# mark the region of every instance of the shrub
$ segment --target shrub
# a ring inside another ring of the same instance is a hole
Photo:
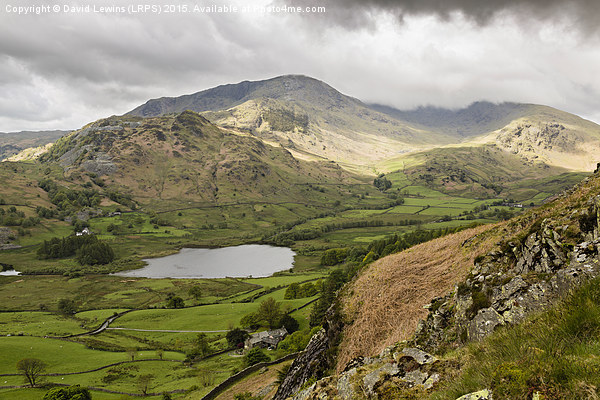
[[[261,362],[266,362],[270,361],[270,357],[269,356],[265,354],[263,350],[259,348],[253,348],[245,355],[244,359],[245,363],[247,366],[251,366]]]
[[[87,388],[81,387],[78,384],[73,386],[66,387],[56,387],[51,389],[44,395],[43,400],[91,400],[92,396]]]

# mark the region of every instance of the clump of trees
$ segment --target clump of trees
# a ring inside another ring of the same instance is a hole
[[[243,347],[244,342],[249,336],[248,332],[240,328],[235,328],[228,331],[226,335],[226,339],[230,347]]]
[[[38,185],[48,193],[48,197],[51,203],[55,205],[62,214],[64,216],[74,211],[83,207],[95,207],[99,205],[102,200],[98,191],[91,189],[84,189],[80,190],[72,189],[59,185],[51,179],[47,178],[41,180]]]
[[[176,309],[185,307],[185,303],[183,299],[179,296],[175,296],[172,292],[167,295],[167,308],[171,308]]]
[[[384,191],[392,187],[392,182],[386,178],[384,174],[380,174],[377,178],[375,178],[373,183],[375,187],[381,191]]]
[[[293,283],[289,285],[285,292],[284,299],[298,299],[302,298],[311,297],[315,295],[319,292],[319,286],[311,282],[308,282],[302,285],[298,283]]]
[[[252,329],[256,329],[260,327],[265,327],[271,329],[281,328],[283,325],[290,332],[289,328],[293,331],[298,329],[298,322],[285,311],[281,311],[281,304],[270,297],[269,298],[261,302],[257,311],[257,312],[248,314],[241,318],[240,324],[244,327]]]
[[[212,348],[208,340],[208,337],[203,333],[199,333],[194,341],[194,347],[191,351],[187,353],[187,360],[190,361],[197,359],[201,359],[206,357],[211,354]]]
[[[270,357],[264,353],[264,351],[260,348],[257,347],[252,349],[244,356],[244,361],[246,366],[249,366],[254,365],[261,362],[266,362],[271,361]]]
[[[99,240],[93,235],[83,235],[79,236],[71,236],[60,238],[55,237],[47,241],[45,240],[37,252],[38,259],[51,259],[71,257],[75,255],[81,265],[102,265],[107,264],[113,261],[115,257],[114,251],[108,244]]]
[[[19,212],[15,206],[11,206],[6,210],[0,207],[0,226],[19,226],[23,228],[29,228],[34,226],[40,223],[40,218],[35,216],[26,217],[24,212],[20,211]]]
[[[56,387],[52,388],[44,395],[43,400],[92,400],[91,394],[87,388],[81,387],[78,384],[73,386],[65,387]]]
[[[71,316],[77,312],[77,306],[74,300],[64,298],[59,300],[58,305],[58,311],[62,314],[67,316]]]

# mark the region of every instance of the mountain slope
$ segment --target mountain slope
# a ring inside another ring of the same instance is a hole
[[[304,366],[294,361],[275,398],[280,399],[303,388],[293,399],[316,399],[325,397],[397,399],[454,399],[473,392],[472,398],[509,398],[595,398],[598,394],[597,360],[599,353],[596,339],[600,325],[598,282],[600,275],[600,170],[595,174],[541,207],[532,209],[509,221],[468,230],[431,241],[383,258],[359,270],[357,276],[341,290],[336,303],[338,308],[329,311],[322,329],[309,343],[301,357]],[[312,376],[316,383],[308,387],[302,378],[312,366],[332,361],[330,355],[338,347],[337,376]]]

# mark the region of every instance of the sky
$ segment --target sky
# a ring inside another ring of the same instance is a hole
[[[549,105],[600,123],[600,3],[596,0],[333,0],[162,0],[0,0],[0,131],[74,129],[109,115],[121,115],[152,98],[189,94],[222,84],[264,79],[287,74],[301,74],[320,79],[345,94],[370,102],[408,109],[429,105],[457,109],[479,100],[524,102]],[[290,7],[309,8],[309,12],[290,12]]]

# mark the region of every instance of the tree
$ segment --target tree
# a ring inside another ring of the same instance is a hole
[[[64,298],[59,300],[58,305],[58,309],[61,314],[70,316],[76,313],[77,311],[77,307],[73,299],[66,299]]]
[[[271,296],[269,298],[261,302],[259,308],[257,312],[258,318],[262,323],[271,329],[276,328],[281,317],[280,303],[276,302]]]
[[[377,178],[375,178],[373,183],[375,187],[377,187],[380,191],[384,191],[388,189],[392,186],[392,182],[387,179],[384,174],[380,174]]]
[[[200,286],[194,285],[196,286],[192,286],[188,291],[188,294],[197,300],[200,300],[203,294],[201,289]]]
[[[56,387],[51,389],[44,395],[43,400],[92,400],[92,396],[87,388],[80,387],[78,384],[73,386],[66,387]]]
[[[138,387],[141,392],[145,397],[147,394],[151,384],[154,377],[152,374],[144,374],[139,376],[138,381]]]
[[[36,385],[36,381],[41,373],[45,370],[46,364],[42,361],[38,359],[32,358],[26,358],[18,361],[16,365],[17,370],[24,376],[26,380],[32,388]]]
[[[177,296],[172,296],[174,297],[170,297],[167,302],[167,308],[184,308],[185,304],[183,299],[181,297]]]
[[[286,290],[284,297],[284,299],[294,299],[298,298],[298,292],[300,289],[300,284],[298,283],[291,283]]]
[[[210,344],[208,342],[207,336],[203,333],[199,333],[196,338],[195,342],[197,354],[202,358],[203,358],[210,354],[211,350]]]
[[[227,332],[226,337],[228,344],[232,347],[236,347],[244,343],[244,342],[249,336],[249,334],[244,330],[239,328],[235,328]]]
[[[270,361],[270,357],[264,353],[262,349],[257,347],[252,349],[246,354],[245,358],[245,362],[247,366],[249,366],[262,362],[266,362]]]
[[[260,324],[259,317],[257,313],[249,313],[242,317],[240,321],[240,325],[243,327],[248,328],[253,330],[257,328],[261,325]]]
[[[298,330],[299,326],[299,324],[297,320],[288,314],[284,314],[281,318],[279,322],[279,325],[285,327],[288,333],[292,333]]]
[[[162,349],[158,349],[157,348],[156,353],[160,360],[163,360],[164,354],[164,350]]]
[[[131,360],[131,361],[135,361],[134,360],[137,354],[137,350],[135,348],[131,348],[126,350],[127,354]]]

